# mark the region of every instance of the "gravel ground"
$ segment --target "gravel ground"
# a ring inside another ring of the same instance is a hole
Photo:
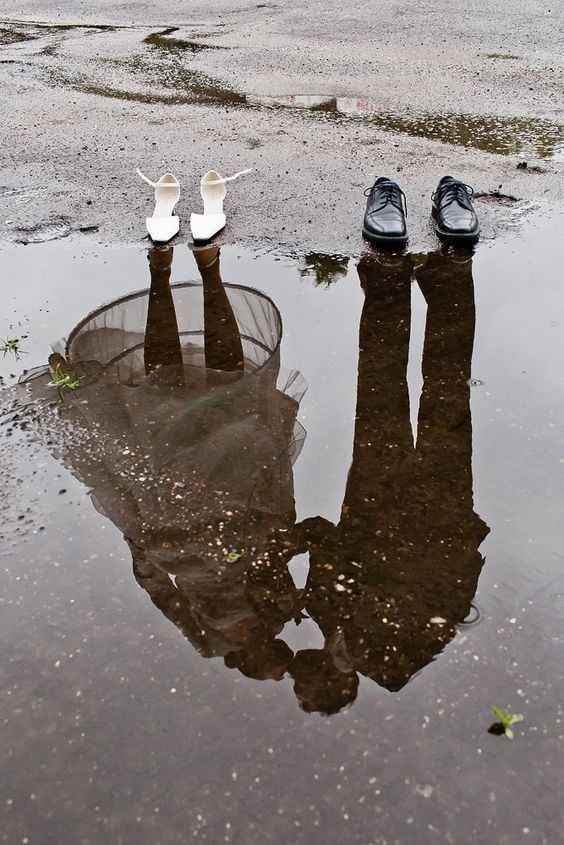
[[[561,107],[564,76],[561,46],[562,14],[551,2],[501,3],[493,10],[480,0],[469,4],[383,3],[377,10],[365,1],[344,6],[332,0],[323,4],[273,3],[246,5],[242,2],[186,4],[96,3],[96,9],[77,2],[0,5],[1,144],[3,164],[0,192],[0,234],[9,239],[35,239],[21,229],[37,228],[35,237],[53,236],[79,226],[97,226],[102,241],[131,241],[145,236],[144,220],[152,200],[134,174],[138,165],[152,177],[169,168],[180,178],[184,191],[178,209],[184,224],[180,238],[188,237],[187,217],[199,207],[198,179],[212,165],[226,172],[252,165],[256,174],[231,188],[226,240],[296,252],[359,253],[363,190],[380,173],[398,177],[408,196],[412,249],[433,248],[434,238],[428,222],[429,196],[441,174],[448,172],[465,179],[480,192],[502,191],[519,202],[486,197],[479,205],[486,239],[562,199],[564,120]],[[323,108],[295,108],[308,101],[282,99],[318,95]],[[529,162],[526,170],[516,169],[522,160]],[[173,26],[177,31],[153,36]]]

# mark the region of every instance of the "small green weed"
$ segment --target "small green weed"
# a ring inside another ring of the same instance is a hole
[[[60,366],[55,368],[52,374],[52,380],[47,384],[49,386],[57,388],[61,401],[63,401],[63,395],[65,390],[69,390],[73,391],[79,389],[81,379],[76,373],[71,370],[65,370]]]
[[[4,357],[9,354],[12,354],[18,360],[24,353],[20,346],[21,338],[17,337],[13,338],[8,338],[0,339],[0,352],[2,352]]]
[[[514,714],[500,707],[494,705],[490,707],[491,711],[498,721],[490,730],[493,733],[504,733],[507,738],[512,740],[514,737],[514,733],[511,726],[524,720],[523,714],[514,713]],[[491,730],[498,725],[503,729],[501,730]]]

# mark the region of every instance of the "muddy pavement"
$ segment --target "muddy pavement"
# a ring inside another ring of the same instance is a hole
[[[558,40],[562,14],[558,9],[506,4],[494,13],[484,4],[461,4],[454,15],[451,3],[430,11],[422,4],[379,6],[377,20],[371,4],[312,4],[305,13],[301,4],[208,5],[186,9],[178,4],[97,4],[95,15],[69,2],[55,9],[34,3],[17,7],[0,4],[0,63],[3,175],[0,190],[0,224],[5,236],[18,238],[18,226],[97,226],[103,239],[128,241],[144,235],[143,219],[152,203],[134,174],[137,165],[152,175],[170,168],[182,180],[183,194],[179,210],[186,235],[188,214],[199,206],[198,177],[212,165],[227,172],[253,165],[257,173],[231,191],[228,238],[330,252],[357,252],[362,190],[382,173],[399,178],[408,192],[413,247],[428,248],[434,244],[428,225],[429,197],[440,175],[449,172],[464,178],[483,193],[497,190],[537,206],[560,199],[562,187],[562,58]],[[481,209],[488,238],[512,222],[515,209],[489,203]]]

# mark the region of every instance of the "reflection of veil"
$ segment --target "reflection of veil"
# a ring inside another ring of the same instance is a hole
[[[278,309],[268,297],[247,287],[223,285],[219,273],[219,249],[209,250],[197,258],[204,283],[169,284],[172,248],[150,251],[151,289],[119,299],[89,315],[69,335],[64,358],[51,359],[52,367],[70,368],[81,380],[77,391],[64,391],[57,415],[46,424],[58,456],[91,491],[95,506],[121,530],[133,553],[136,577],[154,601],[205,655],[235,653],[252,640],[268,642],[294,612],[291,579],[282,577],[283,598],[277,601],[258,575],[246,574],[255,560],[269,568],[270,547],[278,535],[294,525],[293,466],[305,434],[295,417],[305,388],[302,377],[296,371],[281,378],[279,360],[282,325]],[[29,382],[31,394],[40,397],[50,376],[39,375]]]

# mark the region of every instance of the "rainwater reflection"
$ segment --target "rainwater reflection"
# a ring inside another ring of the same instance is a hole
[[[274,302],[253,288],[222,284],[219,247],[194,251],[202,282],[170,285],[173,247],[149,250],[150,288],[112,302],[79,322],[62,351],[51,356],[49,369],[27,381],[29,391],[50,410],[41,423],[51,450],[91,492],[92,504],[120,530],[132,554],[134,577],[156,607],[176,626],[203,658],[222,658],[225,666],[256,680],[292,679],[296,698],[304,711],[334,714],[355,701],[361,674],[390,691],[397,691],[441,652],[470,612],[483,560],[479,548],[489,529],[473,510],[470,381],[475,325],[472,255],[467,252],[363,257],[357,268],[364,299],[359,331],[359,360],[353,454],[339,521],[336,525],[319,515],[297,522],[292,471],[306,437],[297,415],[306,384],[298,371],[284,373],[280,366],[281,316]],[[416,443],[411,429],[407,375],[410,335],[411,286],[416,281],[427,303],[422,389]],[[284,641],[283,628],[292,619],[298,626],[305,617],[314,621],[323,637],[322,648],[292,648]],[[78,375],[80,388],[64,392],[55,409],[46,382],[65,370]],[[296,587],[288,568],[295,556],[309,554],[309,572],[303,589]],[[330,269],[340,274],[346,263],[334,260]]]

